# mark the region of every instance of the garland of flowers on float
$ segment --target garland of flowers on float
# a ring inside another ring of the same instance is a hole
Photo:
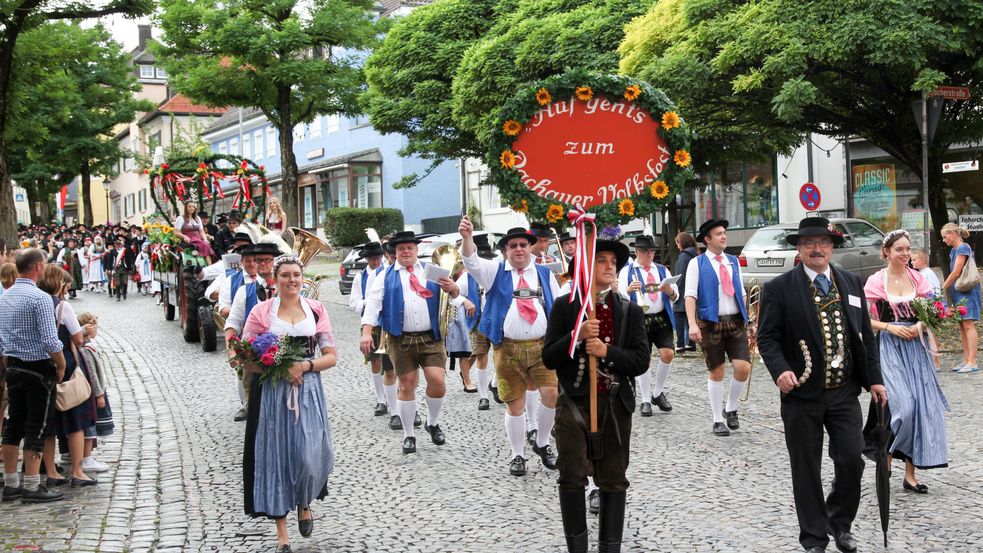
[[[164,216],[159,213],[155,213],[148,218],[142,226],[144,232],[148,239],[151,266],[153,271],[160,272],[169,272],[174,270],[176,260],[182,252],[181,241],[174,233],[174,228],[168,224]]]
[[[568,211],[575,206],[542,198],[523,184],[520,172],[515,168],[517,159],[512,147],[523,128],[540,111],[555,101],[572,98],[584,103],[600,95],[613,101],[627,101],[648,112],[658,124],[658,133],[671,153],[671,159],[656,179],[639,193],[588,209],[596,215],[598,227],[618,225],[663,209],[683,188],[687,181],[695,178],[690,150],[691,133],[688,125],[665,94],[647,83],[630,77],[575,70],[524,86],[501,110],[496,120],[498,124],[492,133],[486,163],[490,169],[491,183],[497,186],[503,202],[508,203],[515,212],[525,213],[530,220],[541,220],[554,224],[562,224]]]
[[[257,221],[264,213],[266,198],[269,194],[269,186],[264,167],[248,159],[233,155],[213,153],[205,149],[201,149],[193,156],[174,158],[155,167],[144,170],[144,174],[149,175],[151,197],[159,214],[168,213],[164,206],[168,205],[175,213],[180,213],[179,203],[189,199],[203,203],[212,200],[212,212],[217,200],[225,197],[222,187],[223,181],[233,180],[237,185],[236,195],[231,208],[242,211],[244,220]],[[262,192],[254,196],[253,187],[257,184],[261,185]],[[171,219],[164,218],[169,223]]]

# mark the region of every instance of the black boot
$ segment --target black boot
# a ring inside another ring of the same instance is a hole
[[[565,489],[559,489],[561,515],[564,532],[569,553],[588,553],[588,540],[585,504],[585,490],[582,488],[573,490]]]
[[[600,491],[599,529],[599,553],[620,553],[622,541],[625,511],[626,492],[608,492]]]

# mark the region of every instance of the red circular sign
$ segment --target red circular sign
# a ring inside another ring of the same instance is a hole
[[[821,203],[821,193],[818,187],[814,183],[807,182],[800,188],[799,195],[799,199],[802,206],[806,209],[811,211],[818,209]]]
[[[585,102],[573,98],[551,104],[532,117],[512,145],[516,155],[515,169],[520,173],[523,184],[544,199],[588,208],[637,194],[656,181],[672,158],[666,143],[658,134],[660,124],[647,112],[631,102],[612,103],[600,95]]]

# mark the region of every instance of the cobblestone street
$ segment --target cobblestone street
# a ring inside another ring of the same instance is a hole
[[[195,551],[238,552],[273,551],[277,543],[273,523],[242,514],[241,466],[243,424],[231,420],[239,406],[233,373],[221,352],[202,354],[198,344],[184,343],[178,323],[167,322],[151,297],[131,296],[124,304],[108,300],[105,294],[82,293],[73,303],[77,312],[92,311],[100,317],[99,347],[114,359],[109,375],[117,433],[100,445],[96,455],[112,467],[95,487],[67,491],[65,502],[39,506],[0,505],[0,549],[59,551]],[[545,470],[528,448],[530,474],[520,479],[508,475],[509,450],[503,428],[503,407],[492,402],[491,411],[476,411],[478,395],[464,393],[457,373],[447,373],[448,393],[441,420],[448,444],[434,447],[421,430],[417,454],[404,456],[400,449],[402,433],[388,429],[388,417],[373,417],[374,400],[368,369],[357,349],[357,320],[333,280],[322,291],[339,344],[339,366],[324,373],[336,458],[327,499],[313,505],[316,521],[312,538],[300,538],[293,514],[288,519],[294,552],[556,552],[564,550],[554,472]],[[634,417],[624,551],[725,552],[800,551],[777,391],[762,365],[755,366],[750,400],[741,406],[741,429],[725,439],[711,435],[703,362],[692,353],[677,361],[666,387],[675,411],[648,418]],[[983,550],[983,465],[979,419],[983,375],[942,372],[939,378],[953,410],[948,415],[951,468],[918,473],[931,492],[923,496],[901,490],[902,464],[894,464],[889,552]],[[860,510],[854,529],[863,551],[883,551],[871,465],[868,461]],[[590,522],[592,541],[597,542],[596,517]],[[824,470],[827,487],[832,474],[828,458]],[[949,353],[942,364],[949,367],[958,359]],[[426,413],[420,392],[420,413]]]

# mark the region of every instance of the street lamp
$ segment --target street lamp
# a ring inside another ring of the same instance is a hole
[[[105,192],[106,204],[106,217],[107,227],[110,222],[109,202],[110,186],[110,182],[105,178],[102,183]]]

